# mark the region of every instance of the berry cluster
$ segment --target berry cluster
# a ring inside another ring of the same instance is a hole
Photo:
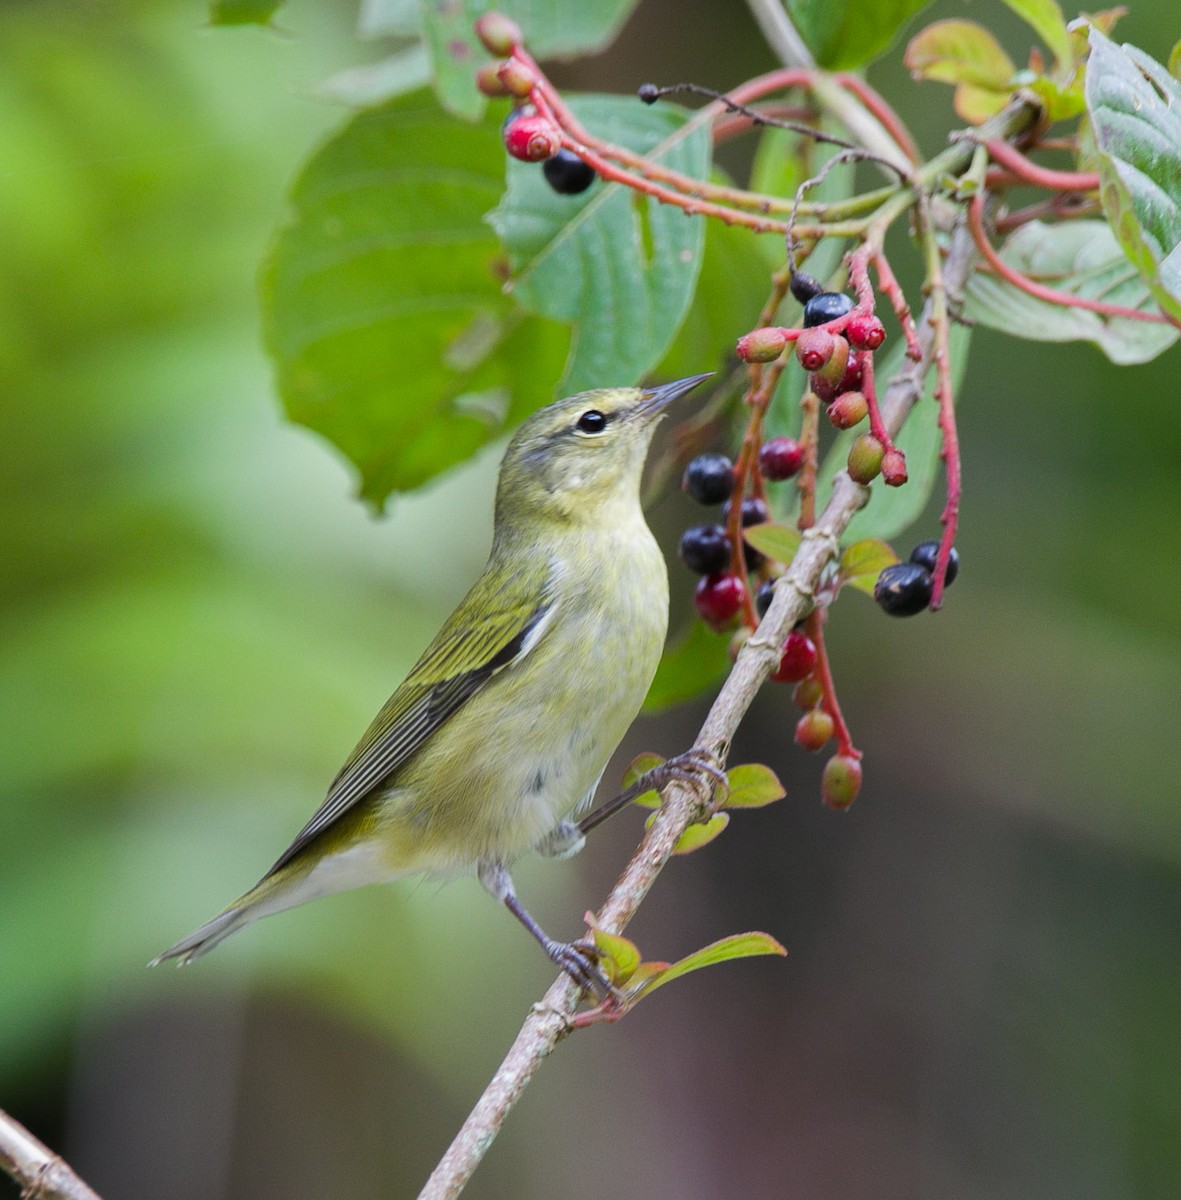
[[[930,605],[933,592],[933,577],[938,557],[939,543],[933,540],[921,543],[912,550],[908,562],[895,564],[882,570],[874,586],[874,598],[883,611],[893,616],[911,616],[923,611]],[[958,553],[953,545],[950,550],[945,576],[945,586],[950,586],[958,576],[959,560]]]

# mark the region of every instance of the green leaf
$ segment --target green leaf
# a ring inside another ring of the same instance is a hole
[[[534,165],[509,160],[508,193],[489,217],[510,255],[514,276],[509,288],[524,308],[573,325],[575,337],[560,389],[567,394],[600,385],[634,383],[662,359],[691,303],[700,268],[704,243],[704,221],[620,185],[597,182],[581,196],[555,194]],[[672,107],[649,108],[623,97],[593,96],[573,99],[570,105],[590,130],[693,177],[706,177],[710,142],[707,128]]]
[[[608,933],[594,924],[593,914],[587,913],[587,922],[591,926],[594,943],[604,954],[610,982],[617,986],[622,986],[632,978],[642,961],[642,957],[636,944],[622,935]]]
[[[660,755],[650,752],[645,752],[636,756],[627,767],[622,777],[622,789],[625,790],[635,784],[643,775],[664,763],[665,759]],[[661,805],[660,793],[654,789],[637,796],[633,803],[644,808],[659,809]]]
[[[1056,69],[1065,73],[1072,69],[1073,57],[1070,36],[1060,8],[1054,0],[1004,0],[1007,6],[1031,26],[1054,55]]]
[[[672,851],[673,855],[685,855],[703,847],[714,840],[722,833],[729,823],[729,816],[724,812],[715,813],[707,822],[690,825],[677,841]]]
[[[290,215],[279,232],[265,271],[263,286],[265,334],[287,415],[336,444],[361,472],[361,495],[378,506],[392,490],[414,488],[460,461],[551,398],[566,338],[562,329],[522,315],[502,293],[498,278],[499,248],[483,217],[500,194],[504,155],[494,122],[468,127],[446,117],[428,94],[416,93],[354,117],[314,155],[293,187]]]
[[[351,67],[336,73],[317,88],[317,94],[346,105],[359,108],[370,107],[429,84],[431,67],[424,47],[420,44],[414,44],[374,63]]]
[[[795,528],[777,523],[768,522],[760,525],[746,527],[743,532],[747,543],[771,559],[785,564],[790,563],[800,545],[801,535]]]
[[[693,619],[684,634],[675,642],[667,645],[643,706],[643,712],[652,713],[692,699],[715,687],[725,674],[728,667],[725,638],[713,633],[699,619]]]
[[[1155,300],[1142,276],[1132,267],[1107,222],[1078,220],[1049,225],[1034,221],[1014,231],[1000,250],[1002,259],[1010,266],[1037,281],[1066,293],[1148,312],[1158,312]],[[1114,363],[1127,364],[1150,361],[1177,340],[1179,332],[1174,326],[1100,314],[1038,299],[993,275],[977,272],[969,283],[966,314],[973,321],[1029,340],[1052,342],[1083,340],[1094,342]]]
[[[701,968],[736,959],[766,955],[786,956],[787,951],[777,940],[765,933],[752,932],[729,936],[711,944],[661,970],[661,964],[644,964],[654,970],[634,975],[627,999],[632,1004],[665,984]]]
[[[216,26],[231,26],[247,24],[269,25],[274,14],[285,0],[209,0],[209,24]]]
[[[1181,39],[1173,45],[1169,55],[1168,68],[1170,73],[1174,79],[1181,80]]]
[[[843,582],[872,595],[874,584],[881,570],[898,562],[897,556],[889,544],[878,539],[866,538],[855,542],[845,548],[840,556],[839,569]]]
[[[955,84],[964,83],[1006,93],[1015,70],[1014,64],[992,34],[975,22],[950,19],[935,22],[921,31],[909,42],[903,62],[916,78]]]
[[[871,5],[859,0],[785,0],[785,6],[797,29],[821,66],[830,69],[846,69],[864,66],[886,50],[913,16],[927,6],[930,0],[876,0]]]
[[[474,34],[474,21],[486,11],[496,10],[514,19],[522,31],[527,47],[538,58],[575,57],[605,48],[614,38],[638,0],[580,0],[575,4],[556,4],[551,0],[421,0],[423,34],[433,60],[438,97],[445,108],[459,116],[475,120],[484,110],[487,100],[474,86],[474,73],[489,57]]]
[[[1181,320],[1181,88],[1164,67],[1132,46],[1118,46],[1093,28],[1089,36],[1091,52],[1086,71],[1085,94],[1101,183],[1103,209],[1124,250],[1165,312]]]
[[[894,442],[906,455],[909,481],[897,489],[875,484],[869,503],[855,515],[847,530],[847,536],[855,541],[864,538],[891,539],[904,531],[921,515],[937,478],[941,440],[938,424],[938,406],[934,400],[936,381],[933,369],[925,381],[923,393]],[[831,492],[832,482],[837,472],[844,469],[850,446],[862,430],[845,430],[836,440],[821,465],[817,485],[818,506],[821,510]],[[950,335],[951,381],[957,394],[966,367],[971,330],[964,326],[953,323]],[[904,359],[905,347],[900,340],[877,367],[875,374],[879,395],[884,396],[888,383],[898,371],[910,363]]]
[[[724,808],[756,808],[765,806],[785,797],[786,792],[776,773],[766,765],[754,763],[736,766],[727,772],[729,788],[724,804]]]

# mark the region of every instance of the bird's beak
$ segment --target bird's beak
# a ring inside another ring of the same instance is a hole
[[[655,388],[642,390],[640,401],[636,411],[641,415],[652,416],[660,412],[673,402],[687,393],[703,381],[711,377],[713,373],[711,372],[681,379]]]

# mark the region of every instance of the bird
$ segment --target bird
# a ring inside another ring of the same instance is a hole
[[[507,446],[497,480],[492,548],[483,572],[369,727],[332,782],[320,806],[258,883],[228,907],[150,962],[191,963],[252,922],[325,895],[423,873],[446,877],[472,872],[581,988],[609,992],[593,944],[549,938],[519,901],[509,868],[527,850],[562,858],[581,850],[586,831],[637,791],[634,787],[589,817],[583,829],[576,818],[590,806],[608,761],[642,706],[662,653],[669,621],[666,562],[640,508],[640,481],[653,433],[669,405],[710,376],[697,375],[652,388],[614,387],[583,392],[541,408],[523,422]],[[698,771],[719,773],[689,751],[642,779],[645,788]]]

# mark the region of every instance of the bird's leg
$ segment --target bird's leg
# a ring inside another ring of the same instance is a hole
[[[585,844],[585,836],[577,823],[568,819],[563,819],[534,847],[540,855],[564,860],[579,852]]]
[[[669,759],[643,774],[636,782],[579,821],[576,829],[584,835],[648,791],[660,791],[671,782],[678,781],[707,787],[711,797],[717,790],[728,791],[728,781],[715,756],[706,750],[694,748]]]
[[[613,987],[596,966],[601,953],[593,943],[580,941],[566,943],[557,941],[547,935],[517,899],[510,873],[502,862],[483,858],[478,865],[477,872],[480,882],[493,897],[501,901],[538,942],[551,960],[557,965],[583,990],[599,992],[605,999],[615,995]]]

